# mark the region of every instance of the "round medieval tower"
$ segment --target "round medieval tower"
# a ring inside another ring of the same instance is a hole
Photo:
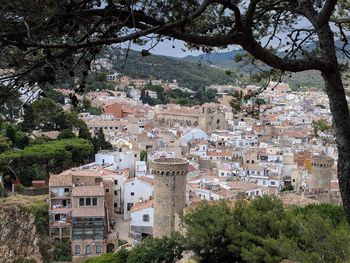
[[[324,156],[312,156],[311,160],[312,164],[311,173],[310,179],[311,179],[309,184],[310,188],[319,189],[330,189],[331,187],[332,173],[332,167],[334,164],[334,159],[330,157]]]
[[[151,161],[150,166],[152,173],[154,176],[154,208],[153,231],[153,237],[160,237],[168,234],[175,230],[177,215],[181,214],[186,205],[186,176],[188,172],[188,160],[179,158],[160,158]]]

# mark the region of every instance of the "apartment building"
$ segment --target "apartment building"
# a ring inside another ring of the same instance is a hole
[[[118,238],[113,219],[114,193],[114,180],[108,176],[103,176],[97,169],[72,169],[56,175],[51,175],[49,183],[50,195],[49,201],[50,235],[55,241],[71,241],[71,246],[73,258],[73,262],[78,262],[98,255],[102,253],[113,252],[117,248]]]

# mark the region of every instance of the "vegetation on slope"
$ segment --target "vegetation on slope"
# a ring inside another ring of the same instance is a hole
[[[91,160],[93,154],[102,149],[109,149],[113,146],[107,142],[101,129],[96,137],[92,137],[85,122],[79,118],[77,112],[73,111],[71,112],[63,111],[62,107],[49,98],[40,98],[24,109],[23,121],[16,124],[11,124],[5,120],[1,121],[0,138],[0,172],[4,175],[4,179],[6,188],[10,188],[13,180],[19,179],[24,186],[30,186],[33,179],[46,179],[50,172],[60,172],[71,167],[81,165]],[[30,136],[30,133],[40,128],[43,131],[60,131],[56,141],[44,136]],[[94,111],[96,110],[88,101],[83,100],[81,107]]]
[[[285,209],[279,199],[272,197],[263,197],[250,201],[239,201],[233,204],[225,202],[210,204],[204,201],[195,209],[184,215],[182,222],[186,230],[184,237],[179,234],[159,239],[147,239],[129,251],[122,250],[115,254],[109,254],[87,261],[89,263],[106,263],[111,262],[126,263],[149,262],[175,262],[183,251],[192,251],[195,255],[194,259],[198,262],[218,262],[222,263],[229,262],[262,262],[277,263],[287,260],[294,262],[307,262],[311,263],[326,262],[348,262],[350,258],[350,228],[346,221],[343,209],[339,206],[325,204],[319,205],[310,205],[306,207],[294,207]]]
[[[170,81],[177,80],[180,86],[194,90],[198,90],[199,88],[203,88],[212,84],[227,84],[231,83],[235,80],[232,76],[228,76],[223,69],[218,68],[207,65],[203,65],[165,56],[154,55],[146,56],[142,56],[140,52],[130,50],[126,59],[126,55],[124,50],[121,51],[117,49],[109,48],[104,53],[110,55],[114,65],[119,73],[127,75],[134,78],[140,78],[161,79]]]
[[[12,211],[12,215],[14,216],[13,221],[14,226],[9,225],[2,222],[0,222],[0,229],[4,229],[8,228],[11,229],[14,227],[15,231],[12,234],[14,238],[23,238],[23,236],[30,227],[31,217],[34,217],[33,223],[36,229],[35,235],[30,237],[38,240],[37,247],[38,245],[43,262],[47,263],[55,261],[71,261],[71,251],[70,242],[60,242],[53,244],[48,235],[49,226],[48,203],[45,201],[47,197],[46,195],[36,196],[27,196],[17,195],[6,198],[0,198],[0,210],[6,208],[19,208],[19,211]],[[15,263],[33,263],[38,262],[32,258],[33,255],[28,254],[24,247],[28,246],[32,247],[37,245],[32,243],[21,244],[23,248],[16,256]],[[24,219],[28,221],[16,222],[16,220],[20,221]],[[25,224],[25,227],[24,227],[20,224]],[[23,240],[25,243],[27,240]],[[11,247],[11,244],[7,244]],[[31,242],[31,240],[27,241]]]

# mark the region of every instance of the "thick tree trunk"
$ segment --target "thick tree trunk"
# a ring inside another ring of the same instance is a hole
[[[321,72],[325,83],[326,92],[328,96],[331,110],[334,130],[338,153],[337,176],[338,176],[340,192],[346,217],[349,224],[350,224],[350,119],[348,103],[347,102],[344,87],[342,81],[336,54],[336,50],[334,42],[334,35],[328,23],[323,25],[316,25],[317,33],[319,37],[322,58],[324,62],[324,68]]]
[[[339,186],[344,209],[347,219],[350,225],[350,120],[348,104],[347,103],[343,85],[339,71],[337,68],[332,71],[323,72],[322,75],[325,81],[325,85],[330,104],[330,108],[333,118],[333,123],[338,152],[338,158],[337,173],[339,182]]]

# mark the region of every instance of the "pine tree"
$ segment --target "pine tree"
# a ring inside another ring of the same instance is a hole
[[[141,93],[140,99],[144,105],[145,101],[146,96],[144,95],[146,95],[145,90],[146,89],[143,89],[142,88]]]
[[[23,121],[21,126],[24,131],[30,131],[34,129],[35,129],[34,123],[35,117],[34,119],[34,114],[33,109],[31,105],[26,105],[28,106],[24,107]]]
[[[145,99],[145,103],[149,104],[150,106],[152,104],[152,100],[150,96],[148,91],[146,91]]]

